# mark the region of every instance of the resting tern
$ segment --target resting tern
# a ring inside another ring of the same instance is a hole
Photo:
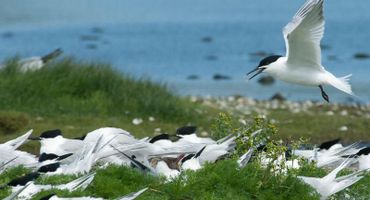
[[[18,64],[20,65],[20,68],[22,72],[31,71],[35,71],[41,69],[46,63],[62,54],[62,50],[59,48],[46,55],[41,57],[32,57],[19,60]]]
[[[0,172],[10,167],[12,167],[20,165],[27,165],[25,166],[31,165],[37,163],[37,161],[36,156],[29,153],[23,151],[17,150],[17,148],[26,142],[28,137],[32,134],[32,130],[31,130],[19,137],[2,144],[0,144]]]
[[[87,174],[66,184],[58,185],[38,185],[36,184],[32,181],[24,185],[20,185],[13,187],[12,188],[12,192],[17,194],[17,196],[21,199],[31,199],[32,196],[42,190],[48,190],[53,189],[66,190],[73,191],[79,189],[84,189],[93,181],[95,174],[96,173],[91,173],[93,174]]]
[[[370,147],[365,147],[367,148],[362,149],[358,152],[355,154],[343,156],[341,157],[348,157],[353,158],[355,162],[358,162],[358,170],[366,170],[370,169]]]
[[[41,198],[40,200],[104,200],[103,198],[87,197],[78,197],[72,198],[74,197],[64,198],[60,198],[54,194],[51,194]],[[125,195],[115,199],[116,200],[133,200],[137,198],[140,195],[145,192],[148,188],[144,188],[136,192],[133,192],[129,194]]]
[[[351,163],[350,159],[347,159],[339,166],[329,173],[329,174],[322,178],[299,176],[298,177],[298,178],[315,189],[320,195],[322,199],[326,199],[330,196],[350,186],[358,181],[362,178],[363,178],[364,171],[353,172],[352,174],[347,175],[339,177],[336,177],[338,173],[346,167],[350,165]]]
[[[276,78],[287,82],[309,86],[317,86],[320,88],[322,96],[329,103],[329,97],[325,92],[322,85],[330,85],[342,91],[354,96],[350,84],[348,83],[350,75],[338,78],[326,70],[321,63],[321,53],[320,42],[324,34],[324,27],[323,4],[324,0],[307,0],[303,6],[298,11],[290,22],[283,28],[283,33],[286,46],[286,56],[275,55],[264,58],[255,69],[248,73],[247,75],[258,72],[248,79],[251,79],[264,71],[265,72]]]
[[[50,130],[42,132],[39,137],[29,137],[30,140],[39,140],[41,144],[40,149],[40,154],[46,153],[47,154],[54,154],[58,156],[64,155],[70,153],[75,153],[81,150],[81,148],[84,144],[83,140],[64,138],[61,131],[62,130],[57,129],[53,130]]]

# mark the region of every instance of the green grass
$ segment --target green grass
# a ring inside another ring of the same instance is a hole
[[[146,187],[151,188],[137,199],[295,199],[299,198],[306,199],[314,199],[311,194],[312,190],[293,176],[274,175],[255,164],[248,165],[246,168],[239,170],[235,160],[226,160],[213,164],[208,164],[202,169],[196,172],[189,171],[184,173],[173,181],[165,183],[164,178],[142,173],[136,170],[122,166],[116,166],[112,165],[105,169],[98,169],[96,176],[91,185],[84,191],[77,191],[71,192],[54,190],[41,192],[32,199],[37,199],[48,194],[55,193],[61,197],[68,197],[89,196],[102,197],[108,199],[112,199]],[[37,184],[59,184],[68,182],[76,178],[72,176],[55,176],[47,178],[38,178]],[[8,193],[0,193],[0,198],[4,198]]]
[[[208,164],[202,169],[196,172],[188,171],[182,174],[177,178],[170,182],[166,182],[164,178],[143,173],[137,170],[122,166],[111,165],[104,169],[96,169],[96,175],[92,183],[84,191],[78,190],[73,192],[57,190],[42,191],[32,198],[37,199],[49,194],[55,193],[60,197],[77,197],[86,196],[101,197],[107,199],[113,199],[146,187],[150,189],[138,198],[138,200],[154,199],[200,199],[269,199],[274,200],[297,199],[308,200],[319,199],[319,195],[310,187],[301,182],[296,176],[300,175],[321,177],[327,174],[328,170],[320,169],[316,168],[312,165],[307,163],[298,171],[293,170],[289,171],[287,175],[281,174],[275,174],[268,170],[260,167],[256,162],[251,163],[242,169],[238,169],[235,160],[229,159],[212,164]],[[352,199],[363,199],[370,195],[368,188],[370,181],[370,176],[366,175],[363,179],[348,189],[337,194],[332,197],[334,199],[343,199],[346,194],[351,196]],[[51,184],[56,185],[66,183],[76,178],[76,176],[59,176],[46,177],[42,176],[37,179],[37,184]],[[15,174],[23,174],[26,170],[22,168],[16,168],[0,176],[0,182],[2,183],[10,177],[14,178]],[[3,198],[10,194],[9,189],[0,191],[0,198]]]
[[[27,169],[21,166],[20,166],[10,169],[9,169],[4,172],[0,174],[0,186],[3,186],[13,179],[24,175],[32,171],[29,169]],[[11,194],[10,188],[8,187],[7,187],[3,189],[0,189],[0,198],[2,198],[2,199]]]
[[[312,109],[310,113],[294,113],[284,110],[272,110],[268,118],[273,118],[279,122],[275,125],[278,127],[281,138],[300,138],[298,137],[310,138],[310,141],[314,143],[318,143],[336,138],[342,138],[343,142],[370,141],[370,119],[355,114],[356,109],[343,106],[342,109],[349,110],[349,115],[343,116],[337,114],[334,116],[330,116],[325,113],[331,109],[330,105],[325,107],[317,108]],[[349,131],[338,131],[341,126],[347,126]]]
[[[321,143],[322,141],[340,138],[346,143],[361,141],[365,142],[370,141],[370,122],[370,106],[364,107],[347,105],[325,104],[321,104],[309,106],[304,106],[303,104],[299,104],[299,111],[295,113],[294,109],[289,108],[293,103],[277,102],[278,108],[271,108],[271,102],[267,102],[261,101],[254,104],[240,103],[240,100],[245,101],[242,99],[238,99],[231,101],[227,100],[223,100],[221,104],[217,98],[209,100],[202,100],[198,101],[198,105],[211,105],[212,108],[219,108],[237,118],[248,122],[253,121],[254,116],[262,116],[274,123],[279,130],[277,137],[284,140],[295,139],[302,137],[309,138],[311,143]],[[346,126],[349,130],[343,131],[339,130],[342,126]]]
[[[154,84],[150,81],[146,79],[135,79],[112,69],[109,65],[78,62],[71,59],[63,59],[65,60],[53,63],[37,71],[31,71],[24,73],[19,72],[15,61],[9,63],[5,69],[0,71],[0,99],[2,102],[0,109],[5,110],[15,110],[32,114],[48,116],[71,115],[81,117],[88,116],[122,116],[126,115],[147,117],[152,116],[158,117],[166,121],[177,122],[188,121],[195,117],[193,109],[181,99],[171,94],[164,85],[158,84]]]
[[[123,128],[140,137],[154,134],[154,128],[160,128],[165,132],[173,133],[178,127],[188,124],[196,124],[201,127],[208,127],[211,115],[206,114],[213,109],[191,103],[187,100],[173,95],[164,84],[154,83],[147,79],[136,79],[115,70],[110,65],[77,61],[73,59],[67,58],[60,61],[50,63],[40,70],[23,73],[19,71],[16,59],[9,61],[5,69],[0,70],[0,124],[0,140],[5,141],[23,133],[29,129],[34,129],[35,136],[46,130],[58,128],[62,130],[67,137],[79,136],[98,128],[106,126],[113,126]],[[145,121],[140,126],[132,125],[133,118],[141,118]],[[149,122],[148,117],[154,117],[156,122]]]

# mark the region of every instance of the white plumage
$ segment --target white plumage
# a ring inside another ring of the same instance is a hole
[[[248,75],[257,71],[250,79],[254,77],[260,73],[265,72],[279,79],[287,82],[309,86],[319,86],[324,99],[329,102],[329,97],[324,91],[322,85],[330,85],[342,91],[351,95],[354,95],[350,85],[348,82],[350,75],[338,78],[324,68],[321,63],[321,51],[320,42],[324,35],[325,23],[323,13],[323,4],[324,0],[307,0],[304,5],[300,8],[291,21],[283,29],[283,33],[286,46],[286,56],[270,56],[262,60],[257,68],[248,73]]]

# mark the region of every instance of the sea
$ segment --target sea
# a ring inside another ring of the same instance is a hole
[[[26,57],[44,55],[58,47],[64,51],[63,57],[73,57],[83,61],[108,63],[118,70],[138,78],[147,78],[167,86],[173,93],[184,96],[219,96],[240,95],[263,100],[268,99],[276,93],[280,93],[289,100],[300,101],[312,100],[323,101],[318,87],[307,87],[276,81],[271,85],[267,86],[259,84],[258,79],[247,81],[245,74],[258,65],[261,58],[269,54],[285,55],[285,47],[282,30],[305,0],[140,0],[10,0],[0,0],[0,63],[15,56]],[[350,81],[356,96],[350,96],[329,86],[325,88],[332,102],[349,103],[370,103],[370,59],[365,56],[370,54],[370,0],[339,0],[331,1],[327,0],[324,7],[326,23],[325,35],[322,41],[322,61],[325,68],[337,76],[353,74]],[[356,58],[355,54],[365,54],[363,59]],[[217,74],[222,79],[214,79]]]

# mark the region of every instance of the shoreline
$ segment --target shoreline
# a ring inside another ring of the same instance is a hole
[[[302,137],[310,140],[310,143],[317,143],[322,141],[340,138],[346,143],[362,141],[366,143],[370,143],[370,134],[368,130],[370,130],[370,104],[362,105],[357,104],[347,105],[336,103],[315,102],[311,101],[299,102],[271,100],[256,100],[251,98],[238,96],[220,97],[202,97],[188,97],[189,101],[223,111],[229,113],[237,118],[240,123],[247,124],[256,116],[266,119],[279,129],[278,134],[281,139],[287,140],[294,139],[298,139]]]

